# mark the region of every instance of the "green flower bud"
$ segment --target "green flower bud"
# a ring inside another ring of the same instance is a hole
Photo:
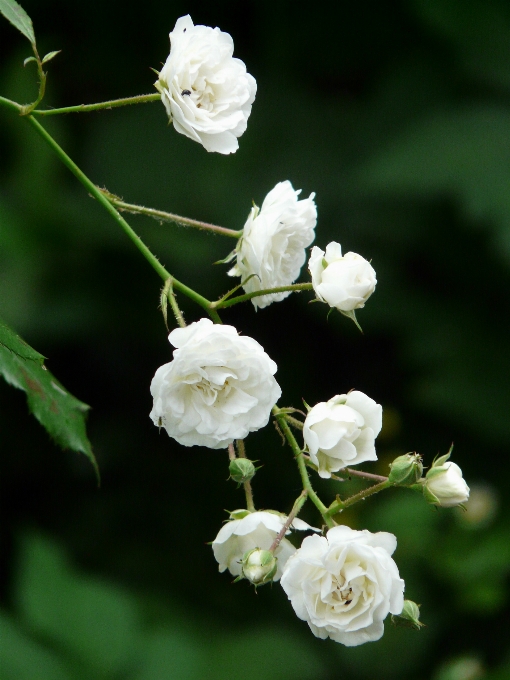
[[[245,458],[236,458],[231,461],[229,467],[230,477],[239,484],[249,481],[255,476],[256,469],[252,461]]]
[[[396,458],[390,465],[389,482],[396,485],[403,486],[410,486],[418,482],[422,476],[423,470],[422,459],[420,455],[416,453],[408,453]]]
[[[254,585],[257,587],[271,581],[275,575],[277,570],[277,559],[271,551],[258,548],[256,548],[245,553],[241,561],[242,567],[242,575]]]
[[[396,625],[410,627],[418,630],[425,625],[419,621],[420,614],[419,607],[416,603],[410,600],[405,600],[402,611],[398,616],[392,616],[392,622]]]

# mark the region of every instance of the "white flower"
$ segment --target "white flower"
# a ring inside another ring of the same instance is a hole
[[[227,568],[233,576],[239,576],[242,572],[241,560],[248,551],[258,548],[268,550],[286,522],[287,516],[267,511],[259,511],[246,514],[242,519],[233,519],[224,524],[212,544],[214,556],[219,564],[219,571],[224,572]],[[276,581],[280,579],[283,568],[291,555],[295,553],[296,549],[287,538],[283,538],[274,553],[277,558],[277,570],[272,579]],[[296,517],[291,524],[292,528],[299,530],[310,530],[319,531]],[[233,512],[234,516],[239,513]]]
[[[470,490],[463,477],[461,468],[453,462],[445,462],[438,466],[432,466],[426,476],[425,483],[425,496],[432,504],[444,507],[454,507],[468,501]]]
[[[312,250],[308,266],[312,279],[312,284],[317,298],[344,313],[348,313],[363,307],[368,298],[374,291],[377,282],[375,272],[370,263],[361,256],[351,251],[342,256],[341,245],[332,241],[326,248],[326,252],[315,246]]]
[[[310,410],[304,423],[303,434],[312,461],[318,468],[319,476],[326,478],[331,477],[331,473],[346,467],[377,459],[374,442],[382,427],[382,407],[362,392],[352,391],[348,394],[337,395],[327,402],[320,402]]]
[[[260,210],[255,205],[252,209],[243,230],[243,234],[236,250],[237,263],[229,272],[229,276],[240,276],[246,293],[292,284],[298,277],[306,258],[305,248],[312,243],[315,237],[314,231],[317,219],[317,211],[313,192],[307,199],[297,200],[301,190],[294,190],[289,180],[277,184],[267,195]],[[255,307],[263,308],[275,301],[283,300],[290,292],[279,293],[255,297],[251,300]]]
[[[156,425],[164,427],[169,435],[185,446],[200,445],[215,449],[224,448],[235,439],[244,438],[249,432],[258,430],[268,423],[271,410],[281,394],[281,390],[274,377],[277,367],[256,341],[249,337],[239,336],[234,326],[213,324],[209,319],[202,319],[184,328],[174,329],[169,336],[169,341],[177,348],[173,353],[174,359],[157,370],[150,387],[154,402],[150,416]]]
[[[156,85],[170,119],[178,132],[203,145],[206,150],[227,154],[235,152],[238,147],[237,138],[244,133],[256,92],[256,81],[246,70],[245,64],[233,56],[233,42],[231,36],[218,29],[200,25],[194,26],[190,16],[186,15],[177,20],[174,30],[170,33],[171,51],[160,73]]]
[[[329,530],[326,537],[312,536],[305,538],[300,548],[287,562],[280,582],[299,618],[306,621],[314,634],[321,639],[330,638],[347,646],[355,646],[380,639],[384,631],[383,621],[389,613],[398,614],[402,611],[404,583],[391,556],[396,547],[396,539],[393,534],[382,532],[374,534],[366,530],[356,531],[344,526],[338,526]]]

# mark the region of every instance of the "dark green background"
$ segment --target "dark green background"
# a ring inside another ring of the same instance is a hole
[[[258,92],[247,130],[235,156],[212,154],[169,128],[160,103],[42,121],[91,179],[124,199],[240,229],[254,200],[259,204],[276,182],[288,179],[306,195],[315,190],[318,209],[317,246],[333,240],[371,260],[378,274],[378,291],[359,315],[364,336],[346,319],[300,295],[255,313],[250,304],[224,313],[224,321],[257,339],[277,363],[284,404],[314,403],[357,387],[384,405],[385,422],[373,471],[384,475],[393,456],[417,449],[428,463],[455,442],[454,456],[474,492],[486,499],[479,519],[460,510],[435,512],[411,492],[397,490],[346,513],[345,522],[354,527],[393,531],[400,542],[395,556],[411,598],[422,604],[423,631],[388,628],[383,640],[353,649],[317,640],[295,616],[279,585],[254,591],[218,572],[209,545],[229,510],[242,504],[243,496],[228,479],[226,454],[178,446],[151,424],[149,384],[156,368],[171,358],[158,302],[160,281],[123,234],[27,126],[13,114],[0,108],[0,315],[48,359],[48,368],[80,399],[92,405],[88,428],[103,478],[99,491],[85,457],[58,450],[27,411],[24,394],[0,384],[0,437],[2,453],[2,587],[5,676],[7,680],[78,678],[128,680],[241,679],[270,677],[274,680],[400,678],[447,680],[504,679],[510,674],[508,640],[510,547],[507,481],[510,427],[509,347],[510,231],[510,4],[504,0],[432,0],[319,3],[281,2],[146,2],[137,7],[107,0],[72,3],[27,0],[22,4],[33,19],[41,53],[63,49],[49,67],[47,105],[59,106],[92,102],[153,91],[154,74],[168,54],[168,34],[181,14],[232,33],[236,54],[258,81]],[[211,298],[231,286],[224,266],[210,266],[233,247],[227,240],[135,217],[128,219],[173,274]],[[264,464],[254,483],[256,505],[288,511],[299,490],[298,474],[272,426],[247,440],[248,454]],[[0,94],[25,103],[35,97],[33,65],[22,67],[30,45],[3,18],[0,22]],[[326,483],[316,484],[326,499],[355,489]],[[188,322],[200,317],[199,309],[182,300]],[[312,507],[302,515],[317,524]]]

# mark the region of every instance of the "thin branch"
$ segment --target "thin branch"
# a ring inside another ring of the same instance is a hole
[[[122,212],[124,211],[133,214],[139,214],[147,216],[160,221],[175,223],[184,226],[191,227],[238,239],[242,235],[242,231],[237,231],[216,225],[185,217],[164,211],[128,203],[125,202],[108,192],[104,192],[109,200],[113,204]]]
[[[161,95],[157,93],[118,99],[94,104],[83,105],[85,104],[60,108],[41,110],[33,110],[31,114],[41,116],[48,116],[72,113],[80,113],[101,110],[108,110],[119,107],[143,103],[147,103],[161,100]]]

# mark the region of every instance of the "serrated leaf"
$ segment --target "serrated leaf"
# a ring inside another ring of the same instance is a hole
[[[91,446],[86,434],[85,420],[89,406],[80,401],[69,393],[44,365],[44,357],[25,342],[11,329],[0,321],[0,373],[8,383],[26,392],[29,409],[54,440],[63,448],[67,448],[84,453],[91,462],[97,475],[99,476],[97,465]]]
[[[33,56],[26,58],[23,63],[24,67],[28,64],[28,63],[33,62],[37,63],[37,61],[35,57]]]
[[[58,51],[52,51],[48,53],[44,56],[42,60],[42,64],[46,64],[61,52],[61,50],[56,50]]]
[[[0,11],[7,20],[14,26],[35,46],[35,36],[32,22],[30,18],[23,8],[14,0],[0,0]]]

